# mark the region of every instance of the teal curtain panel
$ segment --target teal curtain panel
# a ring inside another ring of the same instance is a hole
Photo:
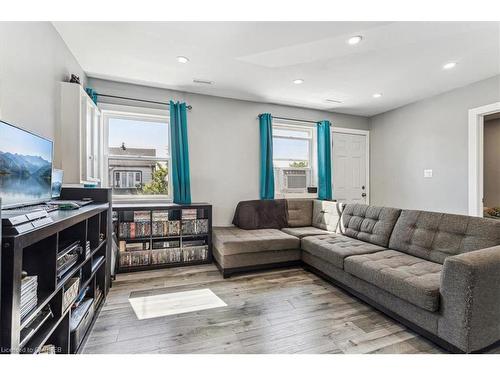
[[[323,200],[332,200],[332,178],[331,155],[331,130],[330,132],[331,125],[328,120],[317,122],[317,141],[318,163],[318,199]]]
[[[274,180],[273,157],[273,147],[272,124],[272,118],[271,114],[266,113],[259,115],[260,139],[260,199],[274,199]]]
[[[170,101],[170,125],[171,147],[172,171],[173,201],[178,204],[191,204],[190,178],[189,157],[188,146],[187,125],[186,104],[177,102]]]
[[[88,95],[95,104],[97,104],[97,92],[91,88],[87,87],[89,88],[85,88],[85,90]]]

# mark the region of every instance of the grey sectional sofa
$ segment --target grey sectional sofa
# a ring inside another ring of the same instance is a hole
[[[285,221],[289,226],[285,228],[267,228],[251,230],[247,230],[236,227],[213,227],[213,253],[216,263],[224,277],[228,277],[234,274],[259,269],[273,268],[281,266],[301,265],[301,254],[300,239],[312,235],[325,235],[334,233],[338,225],[339,217],[336,203],[316,200],[296,199],[298,200],[287,200],[287,209]]]
[[[258,268],[294,264],[298,264],[330,281],[451,351],[456,352],[473,352],[482,350],[500,341],[500,220],[486,219],[459,215],[352,204],[345,205],[340,216],[334,202],[310,201],[306,203],[298,201],[288,201],[288,228],[247,231],[237,228],[214,228],[214,254],[221,271],[226,274]]]

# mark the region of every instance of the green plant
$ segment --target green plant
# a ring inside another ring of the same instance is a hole
[[[291,163],[290,162],[289,166],[295,168],[304,168],[308,167],[308,162],[306,161],[295,161]]]
[[[152,174],[152,179],[149,183],[145,184],[142,188],[142,194],[148,194],[155,195],[160,194],[164,195],[168,194],[168,179],[167,181],[168,173],[168,167],[157,163],[154,170]]]

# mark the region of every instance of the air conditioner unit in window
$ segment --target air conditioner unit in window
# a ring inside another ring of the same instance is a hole
[[[307,187],[311,185],[311,168],[291,168],[277,168],[276,171],[278,183],[278,187],[281,192],[288,193],[303,193],[307,192]]]

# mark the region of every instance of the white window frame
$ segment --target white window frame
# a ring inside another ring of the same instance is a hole
[[[290,139],[309,140],[309,160],[304,160],[308,162],[308,167],[303,169],[310,169],[311,181],[310,180],[312,186],[317,186],[317,159],[316,136],[317,138],[316,126],[307,123],[282,121],[272,123],[273,131],[273,142],[275,138]],[[277,136],[274,131],[275,129],[294,131],[307,131],[310,135],[310,137],[291,136]],[[276,197],[280,198],[283,197],[314,197],[318,194],[311,194],[307,193],[303,194],[295,193],[289,193],[279,190],[278,186],[275,186]],[[274,161],[287,161],[292,162],[301,160],[296,159],[280,158],[274,158],[273,154],[273,168],[278,168],[274,165]]]
[[[165,202],[173,202],[172,181],[172,165],[170,131],[170,120],[169,111],[151,108],[141,107],[136,107],[105,103],[98,103],[102,113],[101,120],[104,131],[103,144],[104,148],[103,167],[103,185],[108,186],[112,188],[113,182],[109,182],[109,159],[120,160],[138,160],[168,162],[168,195],[121,195],[113,194],[113,201],[126,202],[139,202],[143,203],[160,201]],[[168,145],[169,154],[165,157],[131,156],[115,156],[109,155],[109,118],[133,119],[141,121],[154,121],[167,123]]]
[[[275,160],[278,161],[294,162],[295,161],[304,161],[308,162],[308,168],[313,169],[313,150],[314,146],[313,142],[315,137],[314,134],[314,128],[309,126],[299,125],[294,125],[278,123],[273,125],[273,142],[275,137],[276,138],[294,140],[305,140],[309,142],[309,148],[308,146],[309,155],[309,159],[305,160],[282,158],[273,158],[273,164]],[[275,135],[274,130],[293,131],[307,131],[310,135],[310,137],[291,136]]]

